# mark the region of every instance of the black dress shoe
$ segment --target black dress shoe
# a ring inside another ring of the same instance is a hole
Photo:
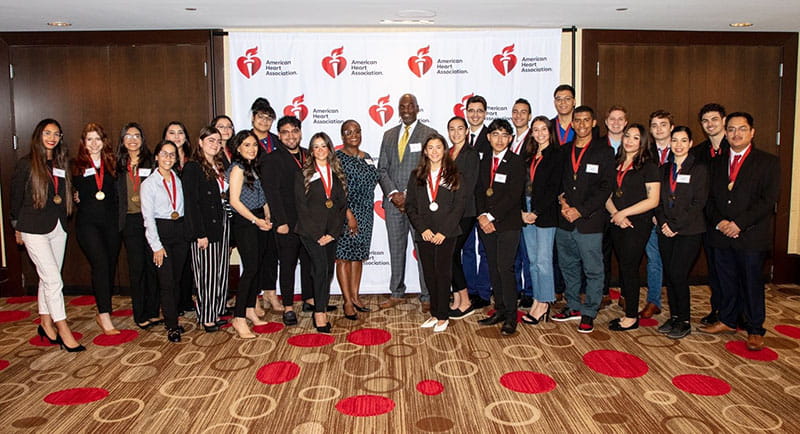
[[[176,343],[181,341],[181,331],[178,329],[169,329],[167,333],[167,337],[170,342],[176,342]]]
[[[216,332],[220,330],[220,325],[215,324],[210,326],[203,324],[203,329],[204,327],[205,332],[209,333]]]
[[[215,322],[216,325],[221,327],[222,326],[228,324],[228,320],[220,319],[216,321]]]
[[[627,331],[637,329],[639,328],[639,319],[637,318],[635,322],[631,325],[627,327],[621,326],[621,319],[613,320],[609,323],[609,329],[613,331]]]
[[[501,328],[501,334],[506,336],[513,335],[516,331],[517,324],[516,319],[512,319],[514,320],[508,320],[504,321],[503,325]]]
[[[497,324],[506,320],[506,319],[505,315],[501,315],[497,313],[494,313],[493,315],[480,320],[478,322],[479,325],[493,325]]]
[[[373,311],[371,309],[364,306],[360,306],[354,303],[353,304],[354,308],[359,312],[366,313]]]
[[[328,322],[323,326],[319,326],[315,324],[315,327],[318,333],[331,333],[331,324],[332,323]]]
[[[283,313],[283,320],[284,324],[288,326],[297,325],[298,322],[296,314],[294,311],[287,311]]]

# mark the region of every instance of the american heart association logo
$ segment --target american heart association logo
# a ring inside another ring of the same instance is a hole
[[[427,55],[430,50],[430,45],[423,48],[419,49],[416,56],[409,57],[408,62],[409,69],[418,77],[420,77],[429,71],[431,67],[433,62],[431,57]]]
[[[325,72],[333,78],[338,77],[344,70],[347,65],[347,61],[346,58],[342,57],[343,51],[343,47],[344,46],[331,50],[331,55],[327,56],[322,59],[322,67]]]
[[[292,99],[292,104],[285,106],[283,111],[284,115],[289,116],[293,116],[297,118],[302,121],[306,118],[308,114],[308,110],[307,106],[303,104],[304,100],[304,93]]]
[[[515,66],[517,62],[517,57],[513,53],[514,48],[514,44],[503,48],[502,53],[494,56],[492,62],[495,68],[501,75],[505,76],[512,71]]]
[[[460,117],[465,118],[466,104],[469,99],[474,96],[473,92],[462,97],[461,102],[454,105],[453,110],[454,115]]]
[[[390,99],[390,95],[385,95],[387,96],[382,97],[377,100],[377,104],[370,106],[369,110],[369,114],[373,121],[375,122],[380,126],[384,126],[391,118],[392,120],[394,110],[389,104]]]
[[[248,79],[255,75],[255,74],[259,69],[261,65],[261,61],[260,58],[256,57],[258,50],[258,46],[246,50],[245,55],[238,58],[237,61],[237,66],[240,72]]]

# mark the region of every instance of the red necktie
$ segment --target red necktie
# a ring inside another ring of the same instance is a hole
[[[669,150],[669,148],[667,147],[660,151],[661,154],[660,163],[662,166],[666,161],[667,154]]]
[[[741,155],[735,155],[729,169],[729,174],[731,174],[735,173],[737,167],[739,166],[741,158]]]

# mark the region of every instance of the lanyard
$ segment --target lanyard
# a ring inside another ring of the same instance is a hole
[[[436,200],[441,179],[443,168],[440,168],[438,172],[435,184],[433,182],[430,172],[428,174],[428,188],[431,200],[431,202],[436,202]]]
[[[748,156],[752,147],[752,146],[747,149],[747,151],[737,160],[735,155],[730,165],[729,174],[729,180],[731,184],[734,184],[738,176],[741,167],[744,161]]]
[[[541,162],[543,160],[543,156],[539,155],[537,155],[534,160],[531,164],[530,169],[530,180],[531,184],[533,183],[538,166]]]
[[[495,174],[498,168],[500,163],[500,159],[497,157],[493,157],[493,163],[491,168],[490,177],[490,188],[494,187],[493,186],[493,182],[495,177]]]
[[[557,129],[559,144],[562,145],[566,143],[569,136],[569,132],[571,128],[571,121],[568,125],[564,131],[563,137],[561,133],[561,128],[559,119],[557,117],[556,121]]]
[[[305,156],[302,150],[299,150],[300,157],[300,161],[298,161],[298,159],[293,156],[292,157],[294,161],[298,166],[301,170],[303,166],[305,161]]]
[[[104,176],[104,163],[102,158],[101,160],[99,169],[95,167],[93,163],[92,164],[92,165],[95,170],[94,178],[95,178],[97,189],[99,191],[101,191],[103,186]]]
[[[631,169],[633,165],[632,162],[626,169],[624,166],[624,162],[618,171],[618,172],[616,176],[616,180],[618,188],[619,189],[621,189],[622,184],[625,176],[626,176],[627,172]]]
[[[669,186],[671,195],[672,194],[674,194],[676,190],[677,184],[677,175],[679,171],[678,165],[675,163],[673,163],[670,171]]]
[[[319,166],[315,164],[315,168],[317,172],[320,176],[321,181],[323,185],[324,191],[327,199],[330,199],[331,195],[332,185],[332,176],[330,164],[326,165],[327,171],[327,183],[326,178],[322,176],[322,172],[320,171]]]
[[[173,212],[177,212],[177,192],[175,179],[174,174],[170,171],[171,182],[172,186],[172,191],[170,194],[170,190],[166,180],[162,176],[162,182],[167,192]]]
[[[588,150],[590,143],[586,143],[588,144],[582,149],[576,161],[575,150],[577,146],[573,145],[571,156],[571,160],[573,171],[573,179],[576,180],[581,161],[586,151]]]
[[[128,164],[128,174],[133,186],[133,194],[137,193],[141,182],[141,178],[138,174],[138,168],[137,170],[138,165],[133,167],[129,159]],[[134,176],[134,171],[136,173]]]

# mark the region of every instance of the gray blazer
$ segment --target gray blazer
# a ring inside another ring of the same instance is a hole
[[[393,191],[405,191],[411,173],[416,167],[422,154],[421,149],[424,142],[431,134],[438,132],[418,121],[411,133],[403,160],[399,162],[398,151],[398,145],[402,124],[396,126],[386,131],[383,137],[378,161],[379,182],[385,198]],[[420,151],[411,153],[411,144],[420,143]],[[383,208],[393,206],[389,200],[383,200]]]

